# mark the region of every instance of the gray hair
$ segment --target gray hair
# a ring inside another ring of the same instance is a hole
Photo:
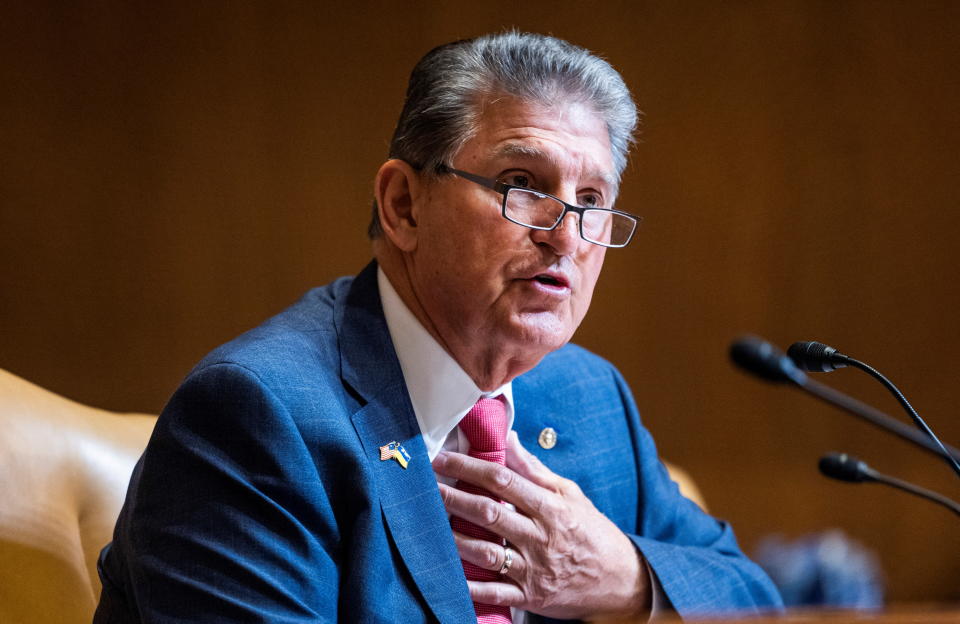
[[[454,155],[478,132],[481,98],[486,95],[501,94],[539,103],[576,102],[589,104],[606,122],[617,176],[623,173],[637,121],[636,107],[620,74],[607,62],[587,50],[551,36],[508,31],[441,45],[428,52],[413,69],[409,80],[405,102],[390,145],[389,157],[403,160],[427,175],[434,175],[441,164],[451,166]],[[375,202],[368,233],[371,238],[378,238],[382,232]]]

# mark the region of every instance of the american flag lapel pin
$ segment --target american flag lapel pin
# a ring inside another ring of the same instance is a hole
[[[379,447],[381,461],[387,461],[394,458],[404,469],[406,469],[411,458],[402,445],[395,441],[390,441],[392,442]]]

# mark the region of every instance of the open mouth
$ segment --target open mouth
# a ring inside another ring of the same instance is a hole
[[[559,288],[564,288],[568,286],[566,280],[558,278],[545,274],[540,274],[533,277],[534,280],[542,284]]]

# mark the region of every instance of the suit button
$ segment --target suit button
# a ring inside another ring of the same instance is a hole
[[[541,447],[548,450],[553,448],[556,444],[557,440],[557,433],[552,427],[545,427],[540,433],[538,437],[538,442]]]

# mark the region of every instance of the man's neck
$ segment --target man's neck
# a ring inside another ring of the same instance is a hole
[[[410,278],[410,272],[403,256],[394,249],[387,250],[388,245],[379,240],[374,246],[375,258],[393,287],[402,301],[425,329],[461,367],[471,378],[481,391],[488,392],[505,385],[521,374],[533,368],[542,358],[518,358],[491,345],[487,349],[477,350],[475,345],[469,345],[459,339],[455,331],[443,331],[444,328],[433,321],[418,297],[415,286]]]

